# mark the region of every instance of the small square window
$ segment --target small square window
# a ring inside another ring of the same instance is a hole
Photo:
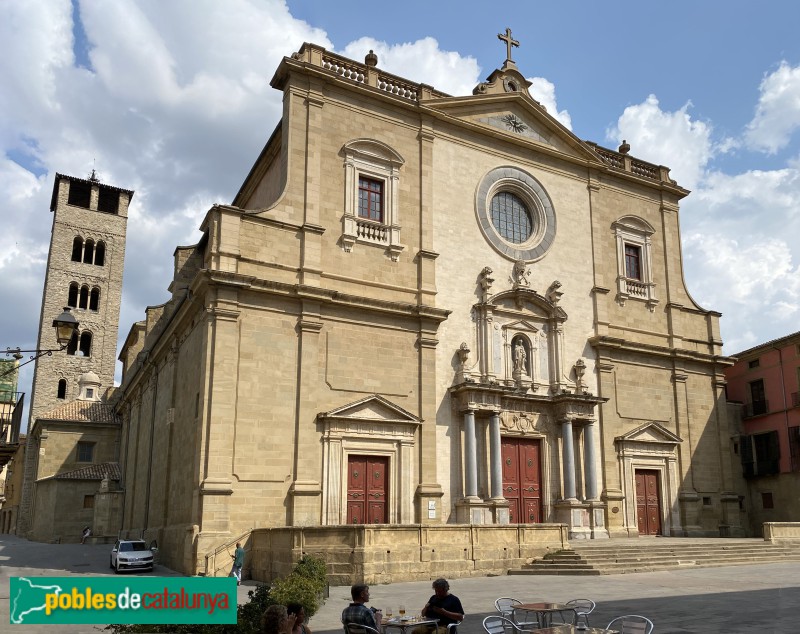
[[[711,497],[703,497],[703,505],[706,506],[711,506]]]
[[[748,362],[748,368],[752,369],[757,368],[760,366],[760,361],[759,359],[755,359]]]
[[[774,509],[773,496],[772,492],[762,492],[761,497],[762,495],[762,505],[763,509]]]
[[[77,458],[78,462],[93,462],[93,457],[94,443],[88,442],[77,442]]]
[[[90,509],[94,508],[94,495],[85,495],[83,499],[83,508],[86,509]]]

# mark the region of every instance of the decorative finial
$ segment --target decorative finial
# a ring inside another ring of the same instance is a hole
[[[93,168],[90,175],[89,176],[88,180],[94,183],[99,183],[99,178],[97,177],[96,170]]]
[[[511,51],[512,51],[512,47],[519,47],[519,41],[513,39],[511,35],[511,29],[506,27],[505,34],[506,35],[500,34],[497,35],[498,39],[506,43],[507,53],[506,62],[513,62]]]
[[[378,57],[371,48],[368,53],[365,57],[365,64],[369,67],[373,67],[377,66],[378,62]]]
[[[620,145],[618,149],[619,153],[624,154],[628,154],[631,148],[630,143],[629,145],[625,139],[623,139],[623,141],[621,145]]]

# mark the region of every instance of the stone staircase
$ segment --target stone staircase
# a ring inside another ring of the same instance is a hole
[[[721,539],[641,538],[637,539],[610,540],[569,543],[572,549],[553,552],[518,569],[509,571],[509,575],[593,575],[618,574],[704,567],[800,561],[800,551],[793,545],[772,544],[761,539]]]

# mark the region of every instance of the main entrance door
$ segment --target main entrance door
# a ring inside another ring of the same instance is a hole
[[[655,470],[637,470],[635,472],[638,531],[641,535],[661,535],[660,510],[660,502],[658,480],[659,472]]]
[[[503,490],[504,496],[509,502],[509,522],[514,523],[537,523],[542,522],[540,440],[504,437],[501,443],[502,468],[503,472]]]
[[[364,456],[349,455],[348,460],[347,499],[347,524],[381,524],[387,522],[387,486],[388,457]]]

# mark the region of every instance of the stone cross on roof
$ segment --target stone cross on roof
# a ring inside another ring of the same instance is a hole
[[[519,47],[519,41],[513,39],[511,35],[511,29],[506,27],[505,35],[499,34],[497,36],[500,40],[506,43],[507,52],[507,56],[506,61],[513,62],[512,55],[512,47]]]

